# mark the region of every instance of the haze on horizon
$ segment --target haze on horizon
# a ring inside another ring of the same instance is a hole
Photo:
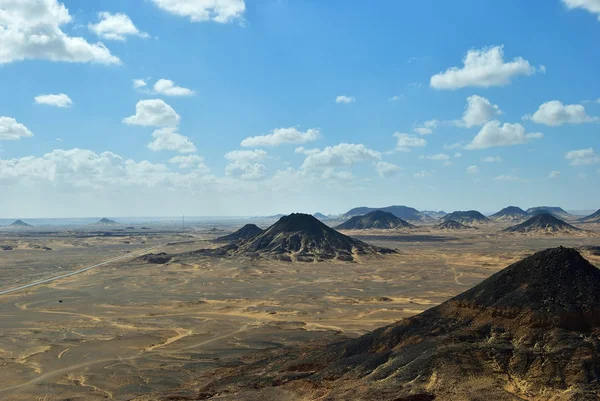
[[[175,216],[254,216],[293,212],[341,213],[358,206],[406,205],[422,210],[478,210],[491,213],[511,204],[526,208],[541,205],[559,206],[568,210],[596,210],[600,192],[600,162],[598,132],[600,121],[600,57],[597,48],[600,13],[593,0],[506,0],[499,6],[487,2],[381,1],[374,8],[343,1],[311,2],[221,0],[211,3],[190,0],[104,1],[100,4],[81,0],[4,0],[0,7],[0,72],[3,94],[0,98],[0,217]]]

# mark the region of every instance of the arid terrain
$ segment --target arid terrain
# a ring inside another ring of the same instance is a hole
[[[0,232],[0,245],[14,248],[0,252],[0,292],[123,257],[84,272],[0,296],[0,399],[13,400],[146,400],[166,398],[194,399],[202,388],[215,379],[223,369],[260,358],[264,354],[306,344],[332,342],[354,337],[422,312],[470,288],[505,267],[540,250],[561,245],[580,249],[583,256],[600,268],[600,255],[587,247],[598,246],[598,236],[518,236],[499,232],[511,222],[481,224],[478,230],[438,230],[432,225],[421,225],[418,229],[343,231],[346,235],[375,246],[396,249],[396,254],[357,256],[355,261],[288,262],[265,258],[201,256],[190,252],[223,245],[210,241],[245,225],[246,221],[212,230],[213,225],[182,231],[158,229],[104,235],[108,228],[98,232],[21,230]],[[150,264],[137,256],[163,252],[173,256],[167,264]],[[575,224],[580,228],[598,233],[600,229],[596,224]],[[267,222],[256,222],[260,228],[267,228]]]

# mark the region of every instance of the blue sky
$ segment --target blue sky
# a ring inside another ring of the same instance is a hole
[[[559,205],[569,209],[597,209],[600,196],[600,141],[598,137],[600,110],[599,54],[600,10],[597,0],[418,1],[380,1],[372,6],[350,1],[220,0],[102,0],[2,0],[0,8],[0,85],[0,209],[5,217],[48,217],[170,215],[262,215],[297,211],[335,213],[357,206],[399,204],[435,210],[477,209],[491,212],[513,203],[524,208],[541,204]]]

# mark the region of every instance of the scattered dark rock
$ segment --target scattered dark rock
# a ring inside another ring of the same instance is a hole
[[[489,219],[479,212],[474,210],[470,211],[456,211],[444,216],[443,221],[453,220],[466,225],[479,224],[483,224],[491,222]]]
[[[491,219],[497,221],[520,221],[526,218],[530,217],[528,213],[522,209],[518,207],[514,206],[509,206],[494,214],[489,217]]]
[[[541,213],[520,224],[506,228],[503,232],[512,233],[546,235],[557,235],[561,234],[566,235],[583,231],[563,221],[551,214],[547,213]]]
[[[0,246],[0,249],[4,251],[12,251],[14,249],[13,246]]]
[[[151,253],[146,255],[144,255],[138,258],[137,259],[145,263],[152,264],[164,264],[168,263],[172,260],[172,256],[168,254],[163,252],[164,253],[155,254]]]
[[[442,230],[474,230],[478,229],[477,227],[469,226],[463,224],[457,221],[453,220],[446,220],[436,225],[435,224],[434,228]]]

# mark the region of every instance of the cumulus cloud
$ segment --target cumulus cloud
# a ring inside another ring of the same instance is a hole
[[[457,151],[454,155],[455,158],[460,158],[464,155],[462,153],[458,152]]]
[[[195,94],[193,90],[175,85],[173,81],[165,79],[159,79],[154,85],[154,91],[155,93],[167,96],[191,96]]]
[[[42,95],[36,96],[34,100],[38,104],[47,105],[62,108],[72,107],[73,102],[68,95],[62,93],[60,94],[52,94]]]
[[[361,144],[354,144],[342,143],[338,145],[327,147],[317,153],[313,153],[307,156],[303,163],[302,168],[306,169],[332,167],[347,165],[352,165],[360,162],[369,161],[377,161],[381,159],[381,153],[370,149]]]
[[[336,171],[335,169],[331,168],[326,168],[321,176],[321,178],[322,178],[329,181],[349,181],[354,179],[355,178],[351,172],[347,171]]]
[[[127,36],[135,36],[143,38],[149,38],[148,34],[139,30],[133,23],[128,15],[120,13],[112,14],[109,12],[98,12],[99,23],[93,24],[89,23],[88,28],[98,36],[104,39],[109,40],[125,41]]]
[[[565,105],[560,101],[554,100],[541,105],[533,115],[527,115],[523,117],[524,119],[533,121],[533,122],[550,126],[560,126],[564,124],[579,124],[593,122],[600,120],[598,117],[592,117],[587,114],[584,106],[579,104]]]
[[[243,162],[255,162],[260,161],[265,159],[268,155],[266,151],[256,149],[258,150],[237,150],[229,152],[225,154],[225,158],[232,161]]]
[[[204,158],[200,156],[196,155],[188,155],[184,156],[180,155],[169,159],[169,163],[178,165],[179,168],[183,169],[187,169],[194,168],[206,171],[209,171],[208,167],[204,163]]]
[[[394,135],[397,139],[397,143],[396,150],[406,152],[410,152],[411,148],[420,147],[425,147],[427,143],[425,139],[415,136],[403,133],[395,133]]]
[[[299,147],[295,149],[295,153],[298,154],[300,154],[307,155],[320,153],[320,149],[307,149],[303,147]]]
[[[125,118],[123,122],[130,125],[153,126],[175,126],[180,122],[180,117],[171,106],[160,99],[150,99],[139,101],[136,106],[136,111],[135,115]]]
[[[420,159],[426,159],[438,161],[446,161],[450,159],[451,157],[448,155],[443,153],[439,153],[439,154],[424,156],[420,156]]]
[[[302,132],[295,128],[291,127],[292,128],[280,128],[273,130],[273,132],[267,135],[251,137],[244,139],[241,143],[241,147],[268,147],[277,146],[283,144],[302,144],[317,140],[320,138],[320,129],[309,129],[305,132]]]
[[[556,179],[560,177],[561,173],[560,171],[554,170],[555,171],[551,171],[548,177],[548,178],[552,179]]]
[[[142,88],[147,86],[147,84],[145,80],[143,79],[133,79],[132,81],[134,89],[137,89]]]
[[[379,161],[375,163],[375,167],[377,171],[378,174],[382,177],[390,177],[395,175],[403,169],[395,164],[383,161]]]
[[[421,125],[413,129],[413,131],[421,135],[428,135],[433,134],[434,129],[438,128],[439,122],[438,120],[430,120],[428,121],[427,121]]]
[[[199,22],[212,21],[220,23],[228,23],[233,21],[242,19],[246,8],[244,0],[151,0],[155,5],[171,14],[188,18],[193,22]]]
[[[479,173],[479,170],[477,166],[475,165],[470,165],[466,170],[469,175],[475,175]]]
[[[600,1],[596,0],[562,0],[563,3],[567,8],[572,9],[580,8],[598,16],[598,20],[600,20]]]
[[[503,46],[495,46],[487,48],[469,50],[463,60],[463,68],[452,67],[431,77],[430,86],[436,89],[448,89],[452,90],[467,87],[481,87],[504,86],[510,84],[513,78],[520,75],[533,75],[537,70],[526,60],[521,57],[517,57],[510,62],[505,62]]]
[[[26,60],[39,59],[60,62],[66,62],[110,64],[120,64],[120,59],[112,54],[102,43],[91,44],[81,37],[70,36],[62,31],[61,26],[70,23],[72,19],[67,8],[61,3],[56,0],[2,0],[0,6],[0,64]]]
[[[490,156],[481,159],[482,162],[491,163],[497,163],[502,162],[502,159],[500,157],[494,156]]]
[[[586,148],[588,149],[573,150],[566,153],[565,158],[567,160],[569,160],[571,165],[576,166],[590,165],[600,163],[600,157],[595,152],[593,148]]]
[[[132,160],[127,160],[111,152],[96,153],[92,151],[83,149],[73,149],[67,150],[57,149],[40,157],[30,156],[15,159],[5,160],[0,159],[0,182],[9,185],[26,185],[31,184],[36,188],[40,185],[51,184],[53,188],[60,188],[61,192],[64,188],[91,189],[145,187],[152,188],[160,186],[187,187],[200,184],[214,179],[207,177],[203,171],[193,170],[188,174],[184,175],[170,171],[166,165],[160,164],[154,164],[147,161],[136,162]]]
[[[154,151],[161,151],[163,150],[176,151],[180,153],[192,153],[197,151],[196,146],[191,142],[189,138],[178,133],[176,128],[168,127],[154,131],[152,135],[153,139],[148,145],[148,148]]]
[[[226,175],[232,177],[237,178],[243,180],[258,180],[262,179],[266,176],[267,172],[267,168],[263,165],[258,163],[246,163],[236,161],[226,166]]]
[[[336,101],[336,103],[341,104],[345,104],[354,103],[355,101],[355,97],[345,96],[341,95],[343,96],[337,96]]]
[[[0,140],[17,140],[22,138],[31,137],[33,136],[32,132],[24,125],[17,122],[14,118],[8,117],[0,117]]]
[[[496,119],[485,124],[473,140],[466,148],[469,149],[482,149],[494,147],[515,145],[528,143],[533,139],[537,139],[543,137],[543,134],[539,133],[527,133],[523,125],[506,123],[502,125]]]
[[[497,105],[492,104],[488,99],[477,95],[473,95],[467,98],[467,105],[464,113],[462,117],[461,125],[467,128],[484,125],[484,124],[502,114],[502,112]]]

